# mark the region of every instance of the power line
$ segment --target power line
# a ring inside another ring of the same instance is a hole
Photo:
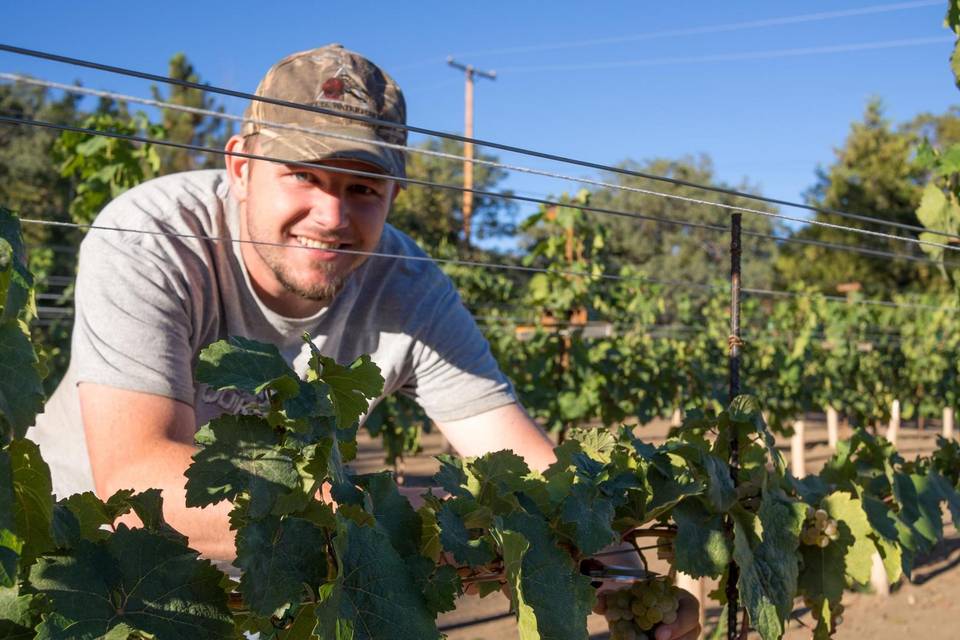
[[[565,71],[588,71],[638,67],[649,67],[681,64],[757,60],[853,52],[927,45],[953,42],[953,36],[928,37],[891,40],[815,47],[783,49],[697,56],[666,57],[601,63],[563,64],[505,67],[500,71],[511,73],[554,72]]]
[[[960,239],[957,235],[898,222],[884,220],[874,217],[749,193],[717,186],[700,184],[685,180],[617,167],[475,138],[377,119],[361,115],[265,97],[206,84],[201,84],[105,64],[0,43],[0,50],[16,54],[148,80],[214,93],[354,120],[377,126],[402,129],[415,133],[458,141],[500,150],[622,175],[641,178],[733,196],[761,202],[838,216],[863,222]],[[796,219],[807,224],[810,220]]]
[[[719,33],[836,19],[935,6],[942,6],[942,0],[924,0],[922,1],[875,5],[852,9],[805,14],[732,23],[675,29],[612,37],[560,42],[545,44],[470,51],[456,54],[462,56],[501,55],[550,51],[610,44],[615,44],[673,37]]]
[[[331,172],[380,179],[384,178],[383,174],[307,162],[286,160],[255,154],[217,149],[196,145],[105,131],[0,115],[0,122],[12,124],[42,127],[108,137],[112,138],[202,152],[282,163],[292,166],[319,167]],[[661,192],[641,190],[648,194],[706,206],[710,206],[818,226],[922,246],[931,246],[950,251],[960,251],[960,246],[940,243],[815,220],[808,220],[772,212]],[[499,193],[475,189],[469,189],[473,193],[495,198],[537,203],[549,206],[559,206],[637,219],[648,220],[688,227],[727,231],[724,226],[681,221],[629,212],[600,208],[576,203],[542,199],[508,193]],[[390,178],[401,183],[458,191],[466,191],[466,187],[445,184],[405,177]]]

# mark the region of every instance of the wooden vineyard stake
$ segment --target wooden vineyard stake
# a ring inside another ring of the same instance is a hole
[[[671,416],[670,423],[670,427],[678,427],[682,426],[683,416],[681,409],[675,408]]]
[[[945,439],[952,440],[954,436],[954,411],[953,407],[946,407],[943,409],[942,430],[942,435]]]
[[[837,410],[832,407],[827,407],[826,412],[827,425],[828,445],[831,450],[836,450],[837,445],[839,438],[839,415]]]
[[[888,576],[881,557],[878,552],[873,552],[872,559],[870,582],[875,595],[882,597],[887,597],[890,593]]]
[[[806,476],[805,452],[805,420],[795,420],[793,424],[794,433],[791,437],[791,470],[794,476],[798,478],[802,478]]]
[[[901,417],[900,400],[894,400],[891,407],[891,416],[888,428],[886,433],[886,437],[889,442],[895,446],[897,445],[901,423]]]

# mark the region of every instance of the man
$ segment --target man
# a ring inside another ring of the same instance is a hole
[[[227,142],[226,171],[196,171],[159,178],[125,193],[102,211],[96,225],[131,231],[92,230],[82,243],[76,291],[76,316],[69,369],[31,434],[50,464],[58,496],[91,489],[105,497],[120,489],[159,487],[164,493],[166,518],[209,558],[230,559],[235,552],[225,502],[202,510],[184,507],[184,474],[196,450],[192,440],[197,427],[225,410],[235,410],[245,399],[195,386],[192,367],[202,347],[228,335],[240,335],[275,344],[300,373],[310,357],[300,336],[308,331],[322,352],[344,363],[368,352],[383,371],[386,394],[399,391],[417,399],[457,451],[466,456],[513,448],[534,468],[543,469],[554,460],[551,442],[519,405],[448,278],[431,262],[369,256],[370,252],[417,257],[425,254],[407,237],[385,222],[405,171],[403,152],[376,143],[406,144],[405,130],[253,101],[242,133]],[[372,63],[336,44],[289,56],[269,70],[257,90],[259,96],[358,114],[401,125],[405,123],[405,104],[397,84]],[[290,162],[273,162],[234,154],[251,154]],[[305,127],[333,134],[337,137],[303,132]]]

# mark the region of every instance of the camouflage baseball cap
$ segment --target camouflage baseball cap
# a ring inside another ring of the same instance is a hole
[[[382,70],[367,59],[335,43],[318,48],[293,54],[276,63],[266,74],[256,90],[256,95],[404,124],[406,116],[405,100],[397,84]],[[298,161],[318,161],[335,158],[351,159],[369,162],[395,177],[405,177],[405,157],[403,151],[386,147],[375,143],[406,144],[407,133],[405,128],[374,125],[361,121],[252,100],[246,111],[242,135],[259,134],[259,153],[279,159]],[[298,130],[304,128],[335,135],[331,136]]]

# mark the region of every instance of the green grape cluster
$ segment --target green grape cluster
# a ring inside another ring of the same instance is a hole
[[[832,541],[836,541],[839,537],[838,525],[837,521],[829,517],[829,515],[824,509],[818,509],[808,506],[807,511],[807,517],[800,535],[800,539],[803,544],[817,547],[824,548]]]
[[[607,594],[605,600],[606,605],[604,615],[610,626],[611,640],[651,640],[658,624],[670,624],[677,620],[680,590],[664,579],[656,579],[637,583],[631,586]]]

